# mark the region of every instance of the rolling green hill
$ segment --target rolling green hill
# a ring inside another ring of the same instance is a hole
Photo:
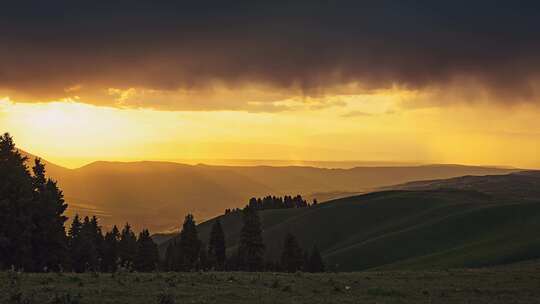
[[[465,176],[446,179],[430,180],[425,180],[410,182],[395,186],[385,187],[385,189],[402,190],[419,190],[452,189],[464,189],[462,190],[472,189],[502,198],[510,199],[514,198],[525,199],[533,199],[540,198],[540,171],[522,171],[504,175]]]
[[[540,257],[540,198],[535,196],[508,198],[513,190],[520,191],[522,185],[510,183],[516,176],[505,175],[509,181],[503,197],[470,189],[396,190],[378,192],[335,200],[314,207],[299,209],[266,210],[260,212],[264,230],[263,235],[267,248],[267,259],[278,259],[286,232],[295,234],[305,249],[317,244],[329,266],[344,271],[360,270],[377,268],[392,269],[420,269],[476,267],[505,264]],[[219,216],[226,233],[229,252],[235,251],[242,222],[240,213]],[[213,219],[199,225],[200,236],[206,241]],[[529,182],[536,180],[540,175],[532,174],[527,176]],[[162,251],[167,247],[166,241],[159,247]]]

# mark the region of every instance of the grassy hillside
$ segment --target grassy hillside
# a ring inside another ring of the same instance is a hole
[[[118,303],[143,304],[162,303],[293,303],[297,304],[338,303],[439,303],[443,304],[458,303],[502,304],[513,303],[528,304],[540,302],[540,269],[537,264],[528,264],[524,266],[475,270],[427,271],[400,271],[309,274],[255,273],[140,273],[94,274],[26,274],[0,273],[0,303],[27,303],[31,304],[54,303],[107,304]],[[163,301],[164,297],[173,301]]]
[[[322,193],[319,201],[344,196],[344,193],[353,193],[364,192],[377,187],[422,179],[444,178],[470,174],[503,174],[512,171],[504,169],[447,165],[435,166],[391,167],[370,167],[347,169],[329,169],[309,167],[229,166],[188,165],[167,162],[97,162],[78,169],[67,169],[48,163],[48,174],[58,181],[70,206],[69,213],[98,214],[103,225],[122,224],[128,220],[136,229],[147,228],[154,232],[169,231],[179,226],[184,215],[189,212],[194,213],[197,219],[208,219],[220,214],[227,208],[242,206],[252,196],[299,194],[312,198],[311,193]]]
[[[400,190],[378,192],[335,200],[309,208],[260,211],[264,230],[263,236],[267,245],[267,258],[275,260],[279,257],[284,237],[288,232],[294,233],[305,249],[317,244],[330,267],[345,271],[362,270],[375,268],[394,269],[437,269],[497,265],[540,257],[540,197],[530,196],[511,199],[473,190],[450,189],[412,191]],[[231,253],[236,248],[242,223],[240,214],[230,214],[219,217],[226,231],[228,248]],[[208,237],[213,220],[199,225],[200,236],[204,239]],[[505,186],[506,194],[520,190],[521,186]],[[167,246],[166,242],[160,246],[162,251]],[[514,176],[506,176],[512,181]]]
[[[540,197],[540,171],[522,171],[504,175],[472,176],[465,176],[446,179],[434,180],[428,180],[409,182],[404,184],[387,187],[385,189],[419,190],[450,189],[464,189],[462,190],[473,189],[502,198],[511,199],[527,199],[531,198],[535,199]]]

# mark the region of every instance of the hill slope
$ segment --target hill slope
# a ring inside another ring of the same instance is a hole
[[[48,163],[47,168],[49,175],[58,181],[70,206],[69,213],[97,214],[104,225],[121,224],[128,221],[138,229],[145,227],[155,232],[168,231],[179,226],[184,215],[189,212],[194,213],[197,219],[208,219],[222,213],[224,209],[243,206],[251,196],[302,194],[310,199],[316,191],[318,201],[346,196],[351,193],[359,193],[366,192],[378,187],[424,179],[445,178],[466,175],[504,174],[516,170],[506,169],[449,165],[416,166],[402,167],[367,167],[348,169],[329,169],[309,167],[231,166],[188,165],[168,162],[97,162],[77,169],[68,169]]]
[[[448,189],[464,189],[462,190],[473,189],[499,197],[512,198],[536,198],[540,197],[540,171],[521,171],[506,175],[470,176],[465,176],[447,179],[437,180],[416,181],[389,187],[386,189],[419,190]]]
[[[540,257],[540,202],[540,196],[508,198],[510,194],[520,192],[520,185],[508,181],[504,197],[480,192],[473,189],[467,190],[444,189],[411,191],[401,190],[380,192],[340,199],[309,208],[299,209],[269,210],[260,212],[264,230],[263,236],[267,245],[267,258],[276,260],[279,256],[286,232],[293,232],[305,249],[316,243],[330,266],[347,271],[375,268],[430,268],[475,267],[496,265]],[[241,215],[237,213],[219,217],[226,233],[229,252],[236,250],[241,224]],[[208,237],[213,219],[198,226],[202,238]],[[540,179],[540,175],[527,174],[527,183],[534,183]],[[507,175],[500,180],[514,181],[514,175]],[[166,242],[160,246],[161,251],[168,246]]]

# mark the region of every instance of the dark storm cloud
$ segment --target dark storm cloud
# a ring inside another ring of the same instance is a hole
[[[256,84],[285,96],[288,90],[310,96],[338,93],[340,86],[355,82],[365,90],[382,89],[397,86],[413,89],[434,89],[439,91],[456,82],[472,83],[500,101],[535,100],[539,94],[540,64],[540,5],[533,1],[381,1],[272,1],[266,3],[255,1],[135,1],[16,1],[16,4],[0,4],[0,92],[28,100],[44,100],[82,94],[86,102],[109,104],[107,88],[152,90],[152,92],[207,91],[217,84],[233,89]],[[240,108],[249,100],[266,98],[249,95],[236,101],[204,98],[156,99],[156,108],[165,103],[172,108]]]

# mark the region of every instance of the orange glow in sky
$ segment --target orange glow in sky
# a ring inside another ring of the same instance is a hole
[[[537,121],[540,110],[533,106],[516,106],[511,110],[481,104],[419,107],[407,107],[407,101],[415,92],[388,91],[362,95],[345,95],[325,97],[324,104],[331,106],[322,107],[323,101],[312,98],[290,98],[273,104],[287,106],[288,110],[271,112],[223,111],[162,111],[134,108],[102,107],[71,101],[63,101],[44,103],[14,103],[7,97],[0,101],[0,130],[12,133],[20,148],[63,166],[78,167],[96,160],[131,161],[136,160],[229,159],[328,160],[333,161],[353,160],[435,163],[452,163],[540,168],[540,125]]]

